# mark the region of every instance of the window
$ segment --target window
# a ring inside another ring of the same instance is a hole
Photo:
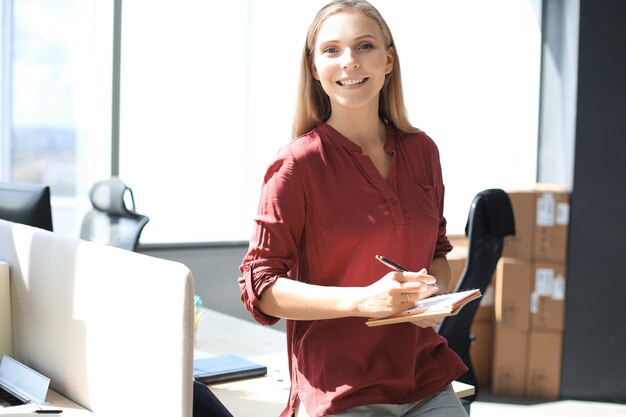
[[[120,175],[134,190],[139,211],[152,217],[142,236],[142,242],[175,242],[248,240],[264,172],[281,145],[288,143],[301,49],[310,19],[327,0],[300,2],[277,0],[270,2],[239,0],[219,3],[189,0],[178,1],[175,8],[168,3],[137,0],[124,3],[121,85]],[[524,0],[486,0],[470,2],[459,0],[410,2],[386,0],[375,2],[391,26],[401,59],[406,102],[413,123],[434,137],[440,148],[447,192],[445,209],[450,233],[463,233],[471,201],[477,192],[491,187],[516,188],[532,184],[536,174],[538,98],[539,90],[541,1]]]
[[[541,48],[541,1],[527,0],[485,0],[477,1],[447,0],[439,1],[417,2],[416,9],[405,14],[391,12],[394,20],[388,22],[392,29],[397,28],[394,36],[400,48],[406,101],[413,122],[432,136],[440,149],[444,180],[446,186],[445,215],[448,221],[448,233],[463,235],[471,202],[476,193],[488,188],[519,189],[532,186],[536,180]],[[415,19],[412,25],[402,21],[406,14]]]
[[[87,193],[94,178],[108,172],[110,140],[110,51],[111,13],[105,13],[105,2],[79,0],[42,2],[35,0],[3,0],[2,65],[2,156],[2,180],[50,184],[53,200],[53,219],[55,230],[77,236],[82,214],[88,207]]]
[[[174,3],[145,0],[123,1],[120,86],[119,161],[111,150],[113,0],[2,0],[2,60],[2,179],[51,183],[56,231],[76,235],[88,202],[90,185],[111,175],[113,166],[119,166],[119,176],[133,189],[138,211],[152,218],[142,234],[142,243],[167,243],[248,240],[263,175],[280,146],[289,142],[301,48],[310,19],[327,0],[293,1],[234,0],[227,2],[180,0]],[[402,0],[373,0],[392,28],[401,61],[406,102],[412,122],[432,136],[440,149],[446,187],[446,214],[450,233],[463,233],[471,199],[480,190],[495,187],[509,189],[530,186],[536,179],[541,35],[541,0],[433,0],[413,2]]]

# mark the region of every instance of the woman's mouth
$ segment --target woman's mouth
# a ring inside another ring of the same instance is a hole
[[[337,84],[344,87],[351,87],[356,86],[362,84],[367,81],[367,78],[356,78],[352,79],[346,79],[337,81]]]

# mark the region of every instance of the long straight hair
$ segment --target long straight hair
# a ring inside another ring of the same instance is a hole
[[[401,75],[399,59],[390,29],[380,13],[375,7],[365,0],[335,0],[323,7],[316,15],[308,30],[306,40],[301,59],[300,76],[294,117],[292,129],[292,135],[294,139],[308,132],[321,123],[327,121],[331,114],[331,106],[329,98],[318,81],[313,76],[311,72],[314,48],[321,26],[329,17],[342,12],[356,12],[361,13],[375,21],[381,29],[384,39],[386,49],[393,48],[395,57],[392,71],[388,74],[379,95],[379,116],[382,121],[408,133],[419,132],[409,121],[403,98]]]

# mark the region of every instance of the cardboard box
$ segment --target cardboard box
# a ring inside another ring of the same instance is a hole
[[[531,260],[533,255],[534,232],[536,220],[535,217],[535,193],[530,189],[525,191],[508,191],[507,193],[511,202],[514,216],[516,232],[514,236],[505,236],[502,256],[505,257],[527,260]]]
[[[564,330],[565,296],[566,274],[566,268],[564,263],[551,263],[539,262],[534,264],[534,280],[530,300],[530,329],[534,331],[539,330],[560,331]]]
[[[459,245],[454,247],[454,249],[446,256],[451,269],[451,280],[450,291],[454,291],[458,285],[459,281],[462,276],[466,266],[467,260],[468,247]],[[479,306],[474,317],[474,321],[494,321],[495,313],[495,271],[492,279],[479,301]]]
[[[474,341],[470,348],[470,356],[478,384],[481,389],[490,387],[493,369],[493,349],[494,323],[489,321],[474,321],[471,328],[471,332],[474,337]]]
[[[535,190],[535,205],[536,219],[534,232],[533,255],[534,260],[565,262],[567,257],[569,218],[569,192],[557,189],[546,188]]]
[[[499,327],[525,332],[529,329],[530,317],[530,312],[529,308],[532,282],[532,265],[529,261],[507,258],[501,258],[498,264],[496,273],[495,296],[495,321]]]
[[[496,277],[495,279],[496,272],[492,278],[492,279],[479,301],[480,303],[475,315],[474,321],[485,321],[493,323],[495,320],[495,287]]]
[[[451,278],[450,291],[452,291],[456,288],[457,284],[463,273],[465,268],[467,256],[467,246],[454,246],[453,250],[446,256],[451,269]]]
[[[528,333],[525,331],[511,330],[496,325],[495,329],[492,382],[492,393],[498,396],[521,397],[525,396],[526,375],[527,367],[527,341]]]
[[[525,388],[527,397],[533,398],[556,399],[560,396],[560,386],[562,359],[562,333],[558,332],[531,332],[529,337],[526,384]]]
[[[567,257],[568,231],[569,225],[569,192],[561,187],[548,184],[536,184],[532,189],[515,191],[507,191],[512,205],[515,222],[516,235],[505,237],[502,257],[529,260],[538,260],[564,262]]]

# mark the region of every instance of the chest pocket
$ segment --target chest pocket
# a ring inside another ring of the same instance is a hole
[[[433,220],[439,223],[439,211],[438,211],[436,194],[433,186],[419,183],[420,182],[415,181],[414,186],[414,200],[416,204],[419,215],[424,216],[430,220]]]

